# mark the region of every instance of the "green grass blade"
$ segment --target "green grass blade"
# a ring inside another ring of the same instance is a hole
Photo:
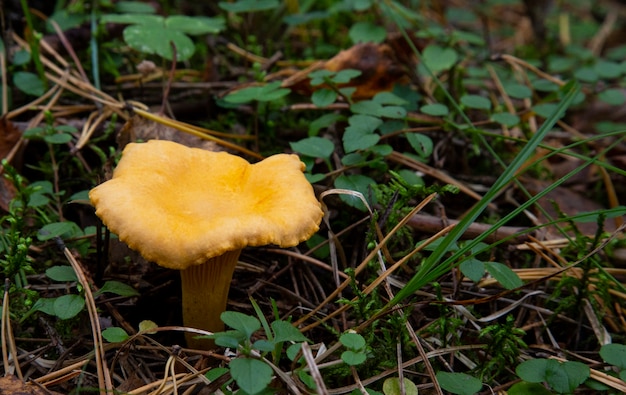
[[[592,164],[597,164],[602,157],[617,145],[621,143],[621,139],[618,139],[595,156],[591,158],[587,158],[585,162],[569,172],[539,193],[529,197],[529,199],[495,223],[491,228],[484,232],[461,248],[452,256],[444,261],[438,266],[443,269],[459,258],[459,256],[463,256],[491,234],[530,207],[553,190],[580,172],[586,167]],[[570,220],[581,219],[592,216],[597,216],[602,212],[607,215],[612,215],[616,216],[623,215],[624,211],[624,207],[618,207],[613,209],[599,210],[594,212],[580,213],[569,217]],[[557,219],[551,221],[545,225],[556,225],[565,219]],[[488,246],[483,251],[489,250],[493,246]],[[532,229],[537,229],[544,226],[542,225]],[[481,254],[479,250],[475,255]],[[562,236],[568,237],[566,233]]]
[[[99,62],[98,32],[98,2],[94,1],[92,5],[92,9],[90,19],[91,37],[90,42],[92,62],[92,69],[94,86],[99,90],[101,89],[100,79]]]
[[[420,266],[417,272],[389,303],[386,307],[392,307],[431,281],[450,268],[444,266],[441,270],[433,271],[439,264],[443,256],[448,252],[450,248],[485,209],[498,194],[500,190],[508,185],[514,178],[520,168],[534,153],[537,147],[570,105],[580,89],[578,83],[572,82],[562,88],[566,93],[562,101],[554,112],[528,142],[485,195],[474,207],[444,239],[438,247]],[[433,276],[436,272],[437,276]]]

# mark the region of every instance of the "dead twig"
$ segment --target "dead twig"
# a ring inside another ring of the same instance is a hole
[[[482,196],[472,190],[463,183],[448,175],[443,172],[411,158],[396,151],[394,151],[386,157],[391,161],[396,163],[401,164],[424,173],[441,181],[447,184],[450,184],[458,187],[462,192],[478,201],[482,199]],[[490,207],[495,208],[492,203]]]
[[[91,289],[91,285],[84,273],[81,266],[60,238],[56,238],[59,247],[72,267],[77,276],[79,282],[83,288],[85,293],[85,301],[89,315],[94,345],[95,360],[97,368],[97,373],[100,393],[105,395],[114,393],[114,388],[112,384],[105,356],[103,341],[101,334],[100,322],[94,298]]]
[[[12,360],[15,371],[19,379],[23,381],[23,377],[19,363],[17,349],[14,338],[11,325],[9,313],[9,293],[10,283],[8,279],[5,279],[5,283],[2,306],[1,338],[2,348],[2,354],[5,376],[10,374],[10,364],[7,352],[7,349],[10,350]]]
[[[494,232],[489,235],[484,241],[487,243],[494,243],[500,241],[510,244],[520,244],[531,240],[528,237],[534,233],[527,233],[528,229],[524,227],[519,227],[501,226]],[[411,226],[414,230],[432,234],[436,233],[443,229],[447,225],[456,225],[460,221],[456,220],[446,219],[445,224],[440,218],[426,214],[416,214],[408,220],[407,225]],[[478,223],[473,222],[461,236],[462,239],[473,239],[482,234],[490,230],[493,226],[489,224]]]

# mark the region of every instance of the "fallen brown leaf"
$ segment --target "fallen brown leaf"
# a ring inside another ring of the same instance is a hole
[[[21,137],[21,133],[18,127],[9,120],[4,116],[0,118],[0,158],[6,158],[13,149]]]
[[[52,391],[33,385],[25,383],[16,377],[11,375],[3,377],[0,377],[0,395],[61,395],[60,393]]]
[[[341,70],[350,69],[361,70],[361,75],[340,87],[357,87],[352,97],[355,100],[361,100],[368,99],[383,91],[388,91],[392,89],[394,84],[404,76],[404,72],[395,58],[394,52],[390,46],[386,44],[360,43],[350,48],[342,51],[332,58],[324,62],[318,62],[309,67],[294,74],[283,82],[282,86],[291,88],[296,91],[306,93],[320,88],[321,86],[312,87],[309,82],[308,74],[313,71],[323,69],[336,72]]]
[[[117,137],[118,144],[121,150],[128,142],[153,140],[153,139],[173,141],[185,145],[189,147],[200,148],[211,151],[217,151],[221,150],[214,142],[202,139],[191,134],[185,133],[173,128],[137,115],[133,115],[122,128]]]
[[[352,97],[357,100],[370,98],[382,91],[388,91],[392,89],[394,84],[403,74],[399,66],[395,63],[393,51],[390,46],[383,44],[379,45],[371,43],[361,43],[341,52],[325,63],[325,69],[332,71],[338,71],[346,69],[355,69],[360,70],[362,74],[345,86],[355,86],[357,89]]]

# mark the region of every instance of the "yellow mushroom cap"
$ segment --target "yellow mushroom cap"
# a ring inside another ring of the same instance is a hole
[[[240,157],[224,152],[211,152],[163,140],[152,140],[146,143],[131,143],[127,145],[112,178],[91,190],[89,196],[98,216],[110,230],[131,248],[141,253],[143,257],[162,266],[180,270],[203,263],[226,252],[246,247],[273,244],[283,247],[294,246],[312,236],[318,229],[323,213],[311,185],[303,175],[304,165],[296,155],[277,154],[252,165]]]

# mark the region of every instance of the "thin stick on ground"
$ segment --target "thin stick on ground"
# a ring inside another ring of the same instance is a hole
[[[65,381],[69,377],[73,377],[77,374],[81,374],[85,366],[89,361],[86,357],[85,359],[51,372],[49,374],[34,379],[32,380],[46,387]]]
[[[85,301],[89,315],[94,344],[94,350],[100,394],[105,394],[113,393],[114,390],[106,361],[101,331],[100,323],[94,298],[91,289],[91,285],[85,275],[79,262],[75,259],[70,250],[66,247],[61,239],[57,238],[57,243],[75,272],[79,281],[85,292]]]
[[[303,342],[301,348],[302,352],[305,359],[310,370],[310,373],[316,384],[316,391],[318,395],[328,395],[328,391],[326,387],[321,374],[314,357],[313,356],[310,347],[307,342]]]
[[[3,116],[8,113],[8,89],[6,67],[6,61],[4,52],[0,51],[0,74],[1,72],[0,78],[2,91],[2,95],[1,99],[2,103],[2,108],[0,108],[0,115]]]
[[[372,259],[378,254],[381,249],[398,230],[407,223],[410,217],[422,210],[430,201],[436,197],[436,194],[431,194],[421,202],[381,240],[379,242],[355,270],[354,275],[356,276],[364,270]],[[296,321],[295,326],[300,325],[312,317],[322,309],[327,304],[331,302],[339,295],[341,291],[349,285],[351,280],[346,280],[330,294],[327,298],[314,309]],[[322,320],[308,326],[302,329],[303,332],[316,326],[336,315],[339,312],[345,311],[344,308],[348,308],[350,305],[344,305]],[[331,190],[325,192],[321,197],[323,200],[323,197],[329,194],[336,193],[336,190]]]
[[[12,331],[9,313],[9,291],[10,283],[7,278],[5,281],[5,287],[2,308],[1,338],[2,346],[2,354],[5,372],[6,375],[10,370],[10,365],[7,352],[7,345],[10,350],[16,374],[20,380],[23,380],[23,376],[20,368],[15,341]]]

